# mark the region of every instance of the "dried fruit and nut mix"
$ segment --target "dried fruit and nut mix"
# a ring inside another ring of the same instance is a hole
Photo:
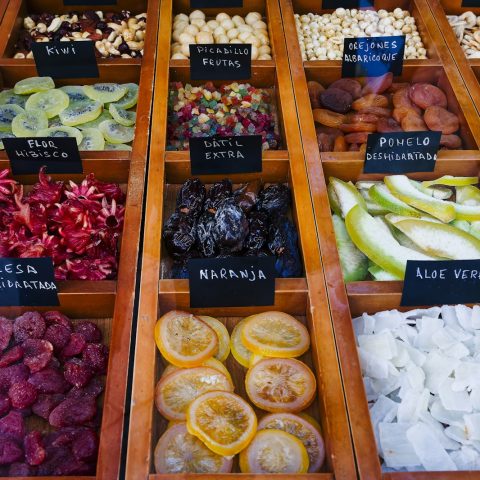
[[[231,16],[224,12],[218,13],[215,18],[208,19],[202,11],[196,10],[187,15],[179,14],[174,17],[172,32],[173,42],[171,48],[172,59],[186,59],[190,57],[189,44],[252,44],[252,60],[272,60],[267,24],[263,21],[261,13],[251,12],[244,17],[239,15]]]
[[[295,20],[302,59],[306,61],[321,60],[342,60],[344,44],[344,38],[395,36],[406,36],[405,47],[405,59],[427,59],[427,52],[418,31],[415,19],[408,11],[397,8],[390,12],[383,9],[377,10],[364,10],[337,8],[333,13],[320,15],[312,13],[301,15],[295,14]]]
[[[23,19],[23,28],[20,32],[15,47],[16,52],[13,58],[34,58],[31,49],[32,42],[65,41],[82,41],[89,40],[95,42],[97,56],[105,58],[113,57],[130,58],[138,58],[143,56],[145,32],[147,13],[134,14],[126,9],[119,12],[107,12],[88,10],[82,13],[78,12],[71,12],[60,15],[45,13],[31,15]]]
[[[31,310],[12,320],[0,315],[0,476],[94,475],[98,448],[98,431],[102,414],[96,402],[104,388],[103,377],[106,373],[108,361],[108,347],[102,343],[102,333],[96,324],[88,321],[72,321],[58,311],[50,311],[42,314]]]
[[[467,57],[471,59],[480,58],[480,17],[471,11],[467,11],[459,15],[447,15],[447,18],[454,31],[457,38]]]
[[[290,188],[281,183],[261,186],[259,182],[252,182],[245,184],[234,190],[231,182],[227,179],[215,183],[207,190],[204,184],[197,178],[191,178],[184,183],[178,192],[175,212],[165,221],[162,236],[167,251],[174,261],[170,274],[172,278],[188,278],[187,260],[193,258],[223,257],[236,256],[265,256],[274,255],[276,259],[275,266],[278,277],[299,277],[302,273],[302,266],[298,245],[298,235],[294,225],[287,215],[291,204]]]
[[[319,471],[324,461],[325,451],[319,425],[314,419],[302,412],[315,399],[316,377],[307,365],[296,358],[308,351],[310,344],[310,336],[305,326],[291,315],[281,312],[265,312],[242,319],[234,328],[231,336],[223,323],[212,317],[195,315],[181,311],[170,311],[160,318],[155,327],[155,341],[164,359],[169,362],[155,388],[155,405],[162,416],[172,422],[157,442],[154,454],[154,465],[157,473],[229,473],[232,469],[234,455],[239,454],[240,471],[244,473],[303,473]],[[231,352],[238,365],[248,368],[245,380],[246,399],[234,393],[235,387],[229,372],[223,363]],[[259,422],[250,402],[266,413]]]
[[[418,131],[440,131],[442,134],[440,142],[441,148],[458,150],[462,148],[462,140],[459,135],[460,123],[459,117],[448,109],[446,94],[440,87],[429,83],[415,83],[393,82],[393,74],[388,73],[380,77],[367,79],[364,85],[355,79],[343,78],[332,83],[326,88],[316,81],[307,82],[316,128],[320,151],[327,152],[365,151],[368,134],[376,132],[380,133]]]
[[[202,86],[196,87],[178,82],[171,85],[169,94],[168,139],[167,150],[186,150],[189,146],[189,138],[196,137],[251,135],[261,135],[263,139],[263,149],[279,149],[280,143],[276,115],[271,92],[265,89],[255,87],[249,84],[234,83],[217,88],[210,82]]]
[[[73,182],[53,181],[41,168],[38,181],[28,193],[24,193],[23,186],[9,177],[9,169],[0,172],[0,257],[52,257],[55,275],[56,280],[102,280],[115,278],[117,273],[119,246],[119,238],[123,229],[125,195],[119,185],[100,181],[90,174],[78,185]]]

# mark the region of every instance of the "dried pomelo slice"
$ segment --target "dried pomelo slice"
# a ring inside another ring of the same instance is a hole
[[[154,453],[154,461],[156,473],[163,474],[172,473],[230,473],[232,468],[233,461],[222,456],[214,453],[210,450],[196,437],[188,433],[185,423],[178,423],[168,428],[158,441]]]
[[[316,388],[316,382],[314,374],[307,365],[300,361],[295,359],[267,358],[256,363],[247,373],[245,381],[246,390],[250,399],[257,407],[270,412],[298,412],[306,408],[314,399]]]
[[[243,319],[235,326],[232,332],[230,342],[230,346],[231,352],[233,356],[238,363],[248,369],[250,365],[250,359],[252,352],[246,348],[241,339],[243,327],[244,327],[246,319]]]
[[[232,391],[233,389],[233,381],[231,376],[228,370],[225,365],[216,358],[211,357],[202,364],[202,366],[209,367],[217,370],[225,375],[228,379],[232,385]],[[162,373],[161,378],[172,373],[177,370],[181,368],[170,364],[166,366],[166,367]]]
[[[281,473],[307,473],[309,466],[309,458],[304,444],[296,437],[282,430],[275,429],[259,430],[247,448],[240,453],[239,460],[240,469],[242,473],[268,474]]]
[[[248,445],[255,434],[257,426],[257,418],[251,406],[238,395],[228,392],[215,391],[217,392],[207,392],[191,402],[187,410],[187,428],[189,432],[197,437],[211,450],[219,455],[228,456],[234,455],[240,452]]]
[[[203,315],[198,317],[210,326],[216,333],[219,341],[219,345],[218,352],[215,357],[222,362],[226,360],[230,352],[230,337],[227,329],[223,323],[213,317]]]
[[[48,118],[52,118],[58,115],[69,106],[69,97],[65,92],[59,89],[49,89],[51,90],[36,93],[30,96],[26,102],[25,107],[26,110],[36,110],[38,109],[44,111]]]
[[[289,314],[271,311],[272,312],[265,312],[247,317],[241,333],[241,339],[246,348],[259,355],[274,357],[288,358],[300,356],[308,350],[310,343],[310,337],[308,331],[305,326]]]
[[[183,369],[179,369],[168,375],[161,378],[156,387],[155,392],[155,403],[160,413],[166,418],[170,420],[185,420],[187,408],[191,401],[206,392],[211,391],[233,391],[233,387],[228,378],[217,370],[209,367],[201,367]]]
[[[199,366],[209,358],[215,355],[218,350],[218,338],[214,330],[196,316],[187,312],[173,310],[164,315],[157,321],[154,334],[157,346],[164,357],[168,362],[180,367],[190,367]]]
[[[325,455],[325,449],[323,439],[320,433],[320,429],[317,422],[312,418],[306,415],[298,415],[290,413],[275,413],[267,415],[261,419],[258,425],[258,430],[267,429],[275,429],[284,431],[293,435],[299,439],[304,445],[307,451],[309,459],[309,465],[308,472],[311,473],[319,471],[324,461]]]

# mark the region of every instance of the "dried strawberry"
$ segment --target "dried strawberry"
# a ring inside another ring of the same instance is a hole
[[[39,465],[44,462],[46,455],[46,451],[44,447],[41,434],[37,431],[31,431],[26,435],[24,440],[25,458],[28,464],[34,466]]]
[[[108,360],[108,347],[100,343],[90,343],[89,342],[82,353],[82,357],[86,364],[90,366],[94,371],[100,374],[105,374],[107,370]]]
[[[12,364],[16,362],[17,362],[23,358],[23,349],[20,345],[16,345],[7,351],[3,353],[0,357],[0,367],[4,367]]]
[[[65,363],[64,374],[65,379],[71,384],[79,388],[83,387],[88,384],[94,373],[93,369],[85,362],[79,359],[75,358]]]
[[[74,387],[67,393],[67,398],[83,398],[85,397],[96,398],[102,393],[104,389],[104,385],[102,380],[98,377],[94,377],[85,387],[81,388]]]
[[[25,463],[16,462],[11,464],[8,471],[8,477],[22,477],[35,476],[37,471],[36,467],[34,467]]]
[[[72,443],[72,451],[74,455],[78,460],[82,460],[88,462],[96,460],[98,449],[98,438],[96,434],[92,429],[86,429],[78,433],[78,434]]]
[[[61,352],[61,358],[72,357],[81,354],[85,347],[87,342],[82,334],[78,333],[73,333],[70,337],[69,343],[67,344]]]
[[[48,326],[56,324],[59,324],[67,328],[71,331],[72,329],[72,324],[68,317],[60,312],[58,311],[48,311],[43,314],[43,316]]]
[[[0,368],[0,392],[7,392],[10,387],[15,383],[28,379],[29,373],[29,369],[23,364],[17,364],[6,367]]]
[[[32,384],[27,381],[22,381],[14,384],[9,388],[8,395],[11,401],[12,406],[18,409],[22,409],[26,408],[35,403],[38,394],[36,388]]]
[[[66,397],[62,394],[39,394],[36,402],[32,405],[32,409],[33,413],[47,420],[49,416],[53,409],[61,403]]]
[[[29,311],[14,320],[13,331],[16,342],[20,343],[28,339],[33,338],[41,339],[46,331],[46,323],[40,313],[33,311]]]
[[[11,405],[10,399],[8,395],[0,394],[0,416],[4,416],[6,414],[10,411]]]
[[[61,372],[56,369],[51,367],[47,367],[41,371],[33,374],[28,378],[28,382],[32,384],[36,388],[39,393],[51,393],[49,394],[58,393],[63,393],[67,391],[70,386],[65,380]]]
[[[49,417],[49,423],[55,427],[63,427],[81,425],[95,417],[97,409],[95,400],[88,398],[75,399],[71,398],[68,398],[57,406],[51,413]]]
[[[51,343],[53,347],[55,352],[59,352],[69,343],[71,334],[71,330],[65,326],[60,324],[53,324],[48,326],[45,333],[43,339]]]
[[[60,465],[67,464],[74,460],[73,454],[71,452],[67,447],[55,447],[48,445],[47,439],[45,439],[46,449],[46,460],[42,464],[38,466],[37,475],[40,476],[50,476],[54,474],[54,472]]]
[[[25,433],[25,429],[24,420],[21,414],[14,411],[10,411],[7,415],[0,419],[0,438],[6,438],[14,440],[22,443]]]
[[[39,371],[46,367],[53,355],[53,347],[51,343],[46,340],[34,339],[29,339],[24,341],[21,345],[24,351],[24,364],[28,366],[31,372],[34,373]]]
[[[0,351],[4,350],[8,347],[13,331],[13,322],[5,317],[0,316]]]
[[[0,465],[7,465],[13,462],[17,462],[23,458],[23,451],[16,442],[10,439],[0,438]]]
[[[75,333],[81,334],[85,339],[87,343],[97,343],[102,341],[102,333],[98,326],[92,322],[87,321],[83,321],[75,324],[74,329]]]

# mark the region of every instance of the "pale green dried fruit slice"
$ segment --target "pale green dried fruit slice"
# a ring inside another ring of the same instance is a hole
[[[122,84],[122,86],[127,88],[126,94],[117,102],[115,104],[118,108],[129,109],[133,107],[137,104],[138,98],[138,94],[139,88],[137,84],[133,83]]]
[[[449,188],[441,185],[425,186],[420,182],[415,180],[411,180],[412,185],[413,185],[419,190],[430,197],[442,200],[448,199],[453,195],[453,191]]]
[[[27,98],[26,96],[16,94],[13,89],[7,89],[9,90],[4,90],[0,92],[0,104],[2,105],[13,104],[18,105],[23,108],[24,108]]]
[[[48,119],[46,113],[40,110],[31,110],[18,114],[12,121],[12,133],[17,137],[36,137],[37,131],[48,128]]]
[[[99,102],[104,103],[116,102],[120,100],[127,92],[127,87],[121,85],[116,83],[97,83],[92,85],[86,85],[83,87],[86,95],[92,99]]]
[[[90,98],[85,94],[84,89],[82,86],[72,86],[68,85],[70,86],[63,86],[59,89],[69,96],[70,104],[81,102],[90,101]]]
[[[78,146],[82,142],[83,138],[82,132],[78,129],[73,127],[65,126],[55,127],[43,129],[38,131],[36,137],[51,137],[64,138],[71,137],[75,138]]]
[[[333,186],[332,182],[329,182],[327,189],[328,197],[330,205],[331,210],[336,214],[340,216],[342,216],[339,202],[334,189]]]
[[[345,218],[349,211],[352,207],[358,204],[366,210],[367,208],[365,201],[353,184],[350,182],[346,182],[334,177],[330,177],[330,183],[331,183],[337,199],[340,209],[343,218]]]
[[[389,210],[386,209],[370,197],[369,192],[368,190],[364,189],[360,189],[359,192],[365,201],[367,208],[367,210],[370,214],[375,216],[382,215],[389,213]]]
[[[63,126],[63,124],[60,119],[59,116],[56,116],[49,119],[49,123],[48,127],[58,127]]]
[[[372,186],[384,183],[381,181],[376,181],[360,180],[355,183],[355,187],[359,190],[369,190]]]
[[[116,121],[122,125],[127,126],[131,126],[135,124],[136,120],[136,112],[132,111],[129,111],[119,107],[118,107],[113,103],[109,105],[109,112],[115,121]]]
[[[132,147],[129,145],[123,144],[119,144],[105,143],[105,150],[113,150],[128,151],[132,151]]]
[[[462,186],[456,187],[456,202],[463,205],[469,205],[471,206],[480,205],[480,189],[471,185],[466,186]]]
[[[368,193],[371,199],[389,211],[397,214],[416,217],[420,217],[421,213],[392,194],[388,188],[388,187],[383,184],[378,184],[371,187],[368,191]]]
[[[102,133],[106,140],[110,143],[128,143],[133,140],[134,136],[135,129],[131,127],[124,126],[113,120],[106,120],[99,125],[99,129]]]
[[[456,219],[461,220],[465,220],[471,222],[480,220],[480,205],[461,205],[457,203],[451,202],[445,202],[454,207],[456,215]]]
[[[82,129],[82,130],[86,128],[97,128],[97,130],[100,123],[106,120],[112,120],[112,117],[108,111],[104,109],[99,116],[95,119],[78,125],[77,128]]]
[[[94,101],[88,100],[90,101],[75,103],[64,110],[58,115],[62,123],[67,126],[77,126],[93,120],[99,117],[102,112],[103,107],[101,102]]]
[[[427,187],[434,185],[459,186],[474,185],[478,183],[478,177],[457,177],[449,175],[445,175],[435,180],[427,181],[422,181],[422,186]]]
[[[22,95],[30,94],[38,92],[50,90],[55,88],[54,80],[50,77],[46,76],[47,77],[31,77],[21,80],[15,84],[14,89],[14,93]]]
[[[0,132],[0,150],[4,150],[4,146],[3,141],[4,138],[15,138],[15,134],[14,136],[13,133],[9,132]]]
[[[11,125],[14,118],[18,115],[25,112],[25,110],[19,106],[15,104],[11,104],[7,105],[0,105],[0,131],[5,132],[11,132]]]
[[[398,281],[403,279],[403,278],[395,275],[384,270],[380,267],[377,265],[373,265],[368,268],[368,272],[371,274],[375,281]]]
[[[35,93],[29,97],[25,105],[25,110],[34,110],[38,109],[44,111],[49,119],[58,115],[69,106],[69,98],[67,94],[58,89],[52,89],[47,91]]]
[[[91,128],[87,129],[82,129],[83,139],[79,146],[79,150],[89,150],[87,151],[96,150],[104,150],[105,146],[105,141],[103,135],[98,129]]]

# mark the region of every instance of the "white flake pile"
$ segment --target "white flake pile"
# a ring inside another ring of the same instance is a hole
[[[364,314],[353,320],[357,344],[378,451],[385,471],[418,471],[473,470],[480,469],[480,306],[476,305],[472,308],[462,305],[413,310],[403,313],[395,310],[379,312],[373,315]]]

